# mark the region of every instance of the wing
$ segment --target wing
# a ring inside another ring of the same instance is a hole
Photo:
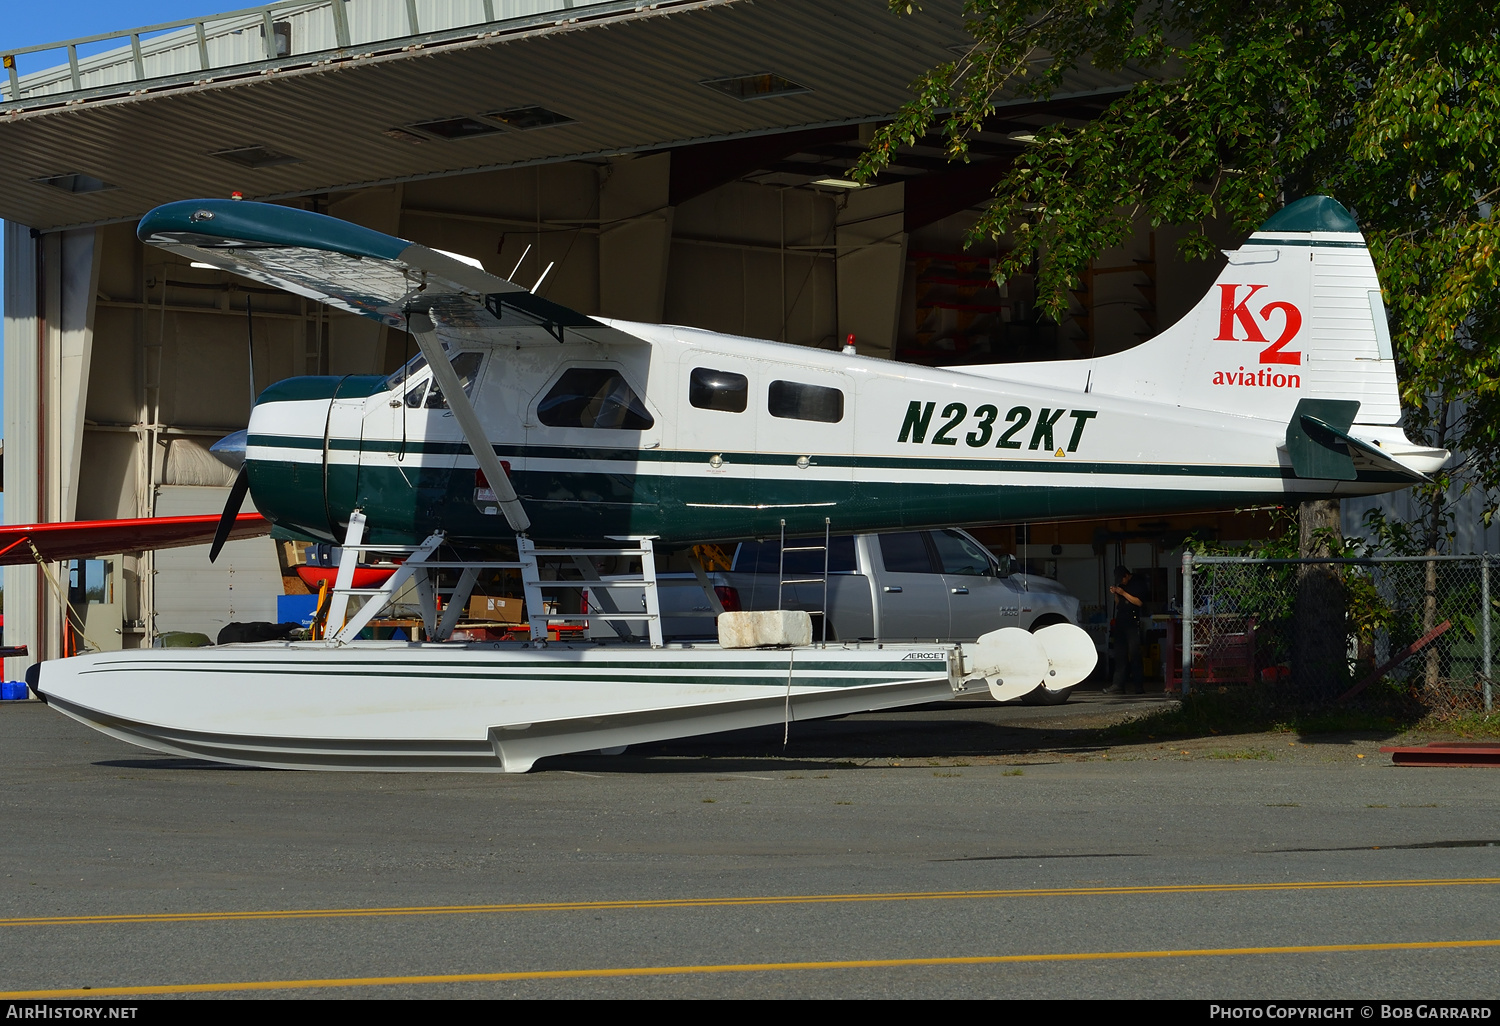
[[[74,559],[82,559],[122,552],[171,548],[211,543],[221,518],[218,514],[102,521],[84,521],[0,527],[0,565],[30,564],[39,558],[47,562]],[[261,536],[270,533],[271,524],[258,513],[246,513],[238,516],[229,537],[235,540]]]
[[[240,275],[404,330],[409,313],[426,312],[444,335],[460,335],[466,340],[510,346],[579,340],[640,345],[643,340],[537,296],[523,288],[446,253],[321,214],[277,205],[233,200],[191,200],[166,204],[147,213],[138,226],[139,239],[195,262],[206,263]]]

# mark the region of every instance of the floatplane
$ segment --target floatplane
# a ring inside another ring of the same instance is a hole
[[[217,447],[241,463],[214,549],[235,530],[246,491],[280,537],[341,545],[326,639],[90,654],[34,666],[31,684],[55,709],[121,739],[169,753],[261,766],[326,769],[524,771],[545,756],[983,694],[1002,700],[1077,684],[1095,667],[1096,648],[1077,625],[999,629],[971,643],[885,644],[876,639],[814,643],[807,612],[726,612],[718,617],[719,644],[663,645],[655,593],[655,549],[752,537],[815,538],[846,533],[1172,513],[1394,491],[1426,478],[1449,454],[1409,442],[1401,427],[1396,371],[1376,270],[1353,217],[1331,198],[1312,197],[1284,207],[1235,251],[1207,295],[1178,323],[1130,351],[1093,359],[936,369],[689,328],[584,316],[485,270],[479,262],[303,210],[251,202],[195,200],[155,208],[138,225],[145,243],[409,332],[417,355],[391,376],[293,377],[259,395],[246,431]],[[530,637],[506,644],[452,641],[456,619],[481,573],[517,569],[523,580]],[[549,641],[549,627],[566,618],[546,596],[585,583],[604,598],[590,614],[615,626],[619,641]],[[357,640],[400,589],[414,587],[422,606],[427,642]],[[645,610],[621,610],[592,562],[606,556],[638,560]],[[352,586],[361,558],[400,563],[383,586]]]

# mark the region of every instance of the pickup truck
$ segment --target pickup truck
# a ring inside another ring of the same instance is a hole
[[[1032,630],[1060,622],[1078,623],[1080,601],[1052,579],[1018,572],[1011,556],[998,557],[963,530],[944,529],[871,535],[833,536],[827,545],[827,640],[932,641],[971,641],[988,632],[1008,626]],[[731,569],[707,575],[721,605],[728,609],[802,609],[812,614],[814,641],[823,640],[824,582],[823,539],[789,540],[783,566],[780,541],[744,541],[735,548]],[[694,574],[658,573],[658,589],[665,638],[678,641],[714,638],[714,610]],[[644,604],[627,589],[612,589],[621,609]],[[612,628],[596,619],[589,632],[602,636]],[[1058,692],[1052,701],[1065,701],[1067,692]]]

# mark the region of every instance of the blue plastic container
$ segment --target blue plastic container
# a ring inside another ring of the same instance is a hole
[[[24,681],[7,681],[0,684],[0,701],[11,701],[26,700],[28,696],[28,688]]]
[[[312,593],[311,595],[282,595],[277,597],[277,617],[279,623],[297,622],[304,627],[311,626],[313,616],[316,611],[318,596]]]

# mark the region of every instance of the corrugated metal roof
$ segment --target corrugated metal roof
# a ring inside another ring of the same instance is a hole
[[[878,0],[693,0],[622,11],[600,21],[561,25],[305,69],[0,116],[0,144],[8,158],[0,173],[0,216],[41,229],[136,217],[163,201],[241,191],[249,198],[276,198],[357,186],[881,118],[896,110],[907,97],[906,85],[925,69],[953,55],[945,48],[965,40],[960,0],[928,0],[921,16],[898,19]],[[418,142],[386,133],[414,122],[527,106],[539,105],[573,119],[567,124],[460,139]],[[771,71],[808,88],[806,92],[745,101],[699,83],[706,79]],[[213,153],[257,144],[300,161],[255,169],[237,165]],[[69,173],[87,174],[114,188],[70,194],[34,179]],[[1119,87],[1125,79],[1092,73],[1069,86],[1081,93]]]
[[[206,73],[232,73],[276,65],[284,69],[366,48],[396,49],[419,42],[439,42],[446,36],[476,35],[479,31],[510,31],[532,22],[594,16],[611,8],[632,9],[640,4],[616,0],[295,0],[277,2],[220,14],[18,49],[6,55],[8,76],[0,84],[0,109],[50,100],[99,96],[161,85],[164,80],[190,81]]]

